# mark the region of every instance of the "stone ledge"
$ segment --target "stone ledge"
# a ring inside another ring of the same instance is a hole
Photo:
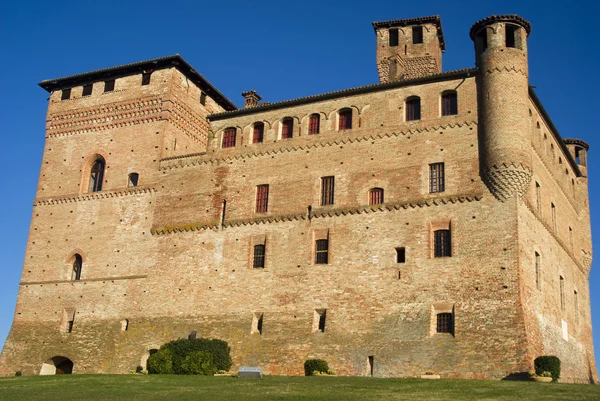
[[[142,275],[135,275],[127,276],[111,277],[93,278],[77,280],[59,280],[37,281],[21,281],[19,285],[32,285],[55,284],[78,283],[92,282],[107,281],[124,280],[139,279],[147,278],[146,274]]]
[[[111,191],[104,191],[82,194],[73,194],[56,197],[38,198],[34,200],[33,205],[36,206],[51,205],[84,201],[95,199],[112,198],[130,195],[156,192],[155,187],[148,187],[138,186],[136,187],[124,188]]]

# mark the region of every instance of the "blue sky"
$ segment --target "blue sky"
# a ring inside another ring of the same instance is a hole
[[[12,322],[44,143],[44,133],[48,94],[36,85],[39,81],[152,58],[179,53],[225,95],[239,106],[243,105],[242,91],[256,89],[266,101],[273,102],[378,82],[375,60],[375,36],[370,22],[440,14],[447,46],[443,62],[444,71],[474,66],[473,44],[467,33],[474,22],[489,15],[516,13],[530,21],[533,27],[529,42],[530,81],[563,137],[579,137],[591,144],[589,168],[592,223],[596,250],[600,236],[600,183],[599,140],[596,133],[595,118],[600,106],[599,98],[597,17],[600,7],[591,1],[452,1],[404,2],[384,0],[376,1],[304,1],[291,3],[278,1],[153,1],[134,2],[109,0],[101,2],[8,0],[0,3],[0,111],[1,118],[0,174],[0,220],[4,229],[0,229],[0,247],[3,257],[0,262],[0,344],[4,343]],[[596,257],[590,278],[592,311],[595,330],[596,360],[600,362],[600,265]]]

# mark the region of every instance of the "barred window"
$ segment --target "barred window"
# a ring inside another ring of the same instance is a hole
[[[82,96],[88,96],[92,94],[93,86],[92,84],[87,84],[83,86]]]
[[[320,131],[320,115],[317,113],[310,115],[309,122],[309,129],[308,133],[309,135],[318,134]]]
[[[420,98],[415,96],[407,98],[406,103],[406,121],[413,121],[420,120],[421,118]]]
[[[70,99],[71,93],[71,88],[67,88],[69,89],[63,89],[61,95],[61,100],[66,100]]]
[[[443,192],[445,191],[445,181],[444,162],[440,163],[434,163],[429,165],[430,169],[429,180],[429,189],[430,193]]]
[[[326,177],[321,177],[321,205],[330,205],[334,204],[334,176],[330,176]]]
[[[81,279],[82,267],[82,258],[80,254],[75,254],[74,257],[72,275],[72,280],[79,280]]]
[[[344,109],[339,111],[339,123],[338,130],[344,130],[351,129],[352,127],[352,110],[350,109]]]
[[[454,330],[453,313],[437,313],[437,325],[436,329],[437,333],[448,333],[453,334]]]
[[[372,188],[369,192],[369,203],[370,205],[374,205],[383,204],[384,202],[384,190],[381,188]]]
[[[105,81],[104,90],[104,92],[109,92],[114,90],[115,86],[115,79],[113,79]]]
[[[256,195],[256,213],[263,213],[268,211],[268,203],[269,185],[265,184],[266,185],[258,185]]]
[[[451,231],[446,229],[434,231],[434,257],[451,257]]]
[[[421,26],[416,26],[412,27],[412,34],[413,44],[419,44],[423,43],[423,27]]]
[[[148,72],[142,74],[142,81],[141,85],[143,86],[148,85],[150,84],[151,74],[152,73]]]
[[[391,28],[393,29],[389,29],[388,34],[389,32],[389,46],[392,47],[398,46],[399,40],[398,32],[398,28]]]
[[[90,176],[89,183],[88,192],[98,192],[102,190],[103,177],[105,166],[105,162],[103,158],[99,156],[95,161],[90,171]]]
[[[254,126],[253,135],[253,139],[252,143],[261,143],[263,142],[264,132],[264,123],[255,123]]]
[[[454,115],[458,114],[457,93],[453,91],[447,91],[442,94],[441,102],[442,112],[442,116]]]
[[[319,239],[321,240],[316,240],[315,247],[315,264],[328,264],[328,239]]]
[[[293,137],[293,119],[289,117],[282,119],[282,130],[281,139],[288,139]]]
[[[236,129],[234,128],[226,128],[223,134],[222,147],[222,148],[226,148],[235,147],[236,141]]]
[[[253,268],[264,268],[265,266],[265,244],[256,244],[258,245],[254,245],[253,264]]]

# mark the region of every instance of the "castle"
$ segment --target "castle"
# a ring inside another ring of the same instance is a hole
[[[381,377],[411,377],[433,369],[444,377],[500,379],[530,370],[537,355],[556,355],[561,358],[563,381],[592,383],[598,380],[593,351],[588,278],[591,264],[591,242],[586,159],[589,146],[580,139],[562,139],[528,81],[527,39],[532,26],[515,14],[480,19],[469,31],[475,45],[476,68],[442,72],[443,31],[437,16],[374,23],[380,83],[276,103],[262,103],[257,91],[244,92],[245,106],[240,110],[179,55],[150,60],[41,82],[40,86],[50,93],[44,153],[13,325],[0,358],[0,374],[124,373],[146,363],[148,355],[170,340],[190,336],[225,339],[231,346],[234,365],[260,366],[266,374],[302,375],[305,359],[322,357],[339,375],[371,375]]]

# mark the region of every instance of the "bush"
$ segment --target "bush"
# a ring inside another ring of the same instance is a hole
[[[141,373],[144,370],[142,366],[138,365],[136,368],[135,372],[137,373]]]
[[[148,372],[151,374],[170,374],[174,373],[173,366],[173,357],[172,353],[169,349],[161,348],[159,351],[153,354],[148,358],[147,365]]]
[[[184,358],[181,364],[181,370],[183,374],[204,375],[214,375],[218,369],[212,364],[212,357],[211,353],[204,351],[192,351]]]
[[[325,360],[317,359],[307,359],[304,364],[305,375],[310,376],[314,374],[314,372],[321,372],[325,373],[329,372],[328,364]]]
[[[232,365],[230,354],[230,348],[226,342],[218,339],[180,339],[172,341],[161,346],[159,352],[165,350],[170,352],[171,367],[172,371],[167,373],[182,374],[188,374],[189,364],[183,369],[184,360],[192,353],[196,351],[201,351],[209,354],[211,358],[211,365],[217,370],[222,370],[229,371]],[[162,373],[160,372],[155,372],[148,368],[150,373]]]
[[[542,375],[546,371],[550,372],[554,382],[560,378],[561,364],[560,359],[555,356],[540,356],[534,360],[535,371],[537,375]]]
[[[15,376],[18,377],[22,376],[22,372],[20,371],[16,371]]]

